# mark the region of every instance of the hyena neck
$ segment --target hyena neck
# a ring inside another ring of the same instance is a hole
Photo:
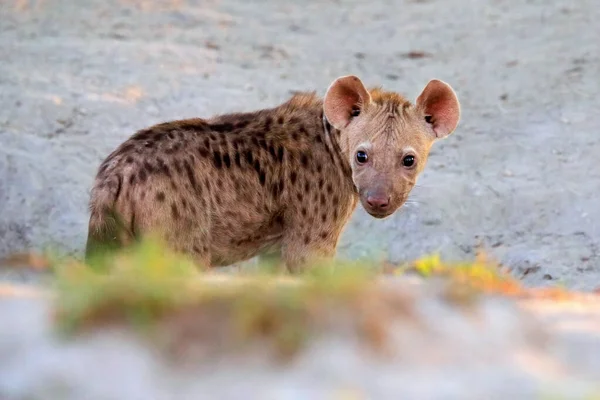
[[[342,141],[341,131],[333,127],[326,118],[325,114],[321,110],[320,119],[321,119],[325,146],[329,154],[334,155],[333,160],[332,160],[336,167],[344,177],[348,184],[352,189],[352,194],[356,196],[359,195],[353,181],[351,167],[349,160],[348,152],[345,148],[348,146],[343,146]]]

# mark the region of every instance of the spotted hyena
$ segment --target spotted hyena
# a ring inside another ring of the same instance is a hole
[[[149,232],[158,233],[173,250],[190,256],[202,267],[224,266],[260,255],[279,255],[290,271],[295,271],[311,259],[333,257],[340,235],[359,201],[372,217],[381,218],[389,216],[403,205],[425,166],[432,143],[455,131],[460,117],[459,101],[452,88],[441,80],[431,80],[413,104],[401,95],[377,88],[368,90],[357,76],[343,76],[333,82],[322,99],[314,93],[299,93],[278,107],[252,112],[228,114],[206,119],[191,119],[162,123],[137,132],[109,155],[99,168],[91,196],[87,257],[104,247],[120,247]]]

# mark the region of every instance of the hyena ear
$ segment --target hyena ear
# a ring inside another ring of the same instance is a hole
[[[457,127],[460,117],[460,105],[457,97],[451,86],[442,81],[433,79],[429,82],[418,97],[416,101],[417,108],[421,111],[425,120],[430,126],[437,139],[446,137],[452,133]]]
[[[369,104],[371,100],[371,96],[359,78],[352,75],[337,78],[328,89],[324,99],[324,113],[329,122],[337,129],[341,129],[347,126],[350,122],[352,118],[358,116],[365,105]]]

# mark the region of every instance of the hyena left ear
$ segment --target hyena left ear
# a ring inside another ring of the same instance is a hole
[[[417,108],[421,111],[426,122],[431,126],[432,132],[437,139],[444,138],[451,134],[457,127],[460,117],[460,105],[457,97],[450,85],[440,80],[434,80],[429,82],[418,97],[416,101]]]
[[[370,103],[371,97],[369,93],[359,78],[352,75],[337,78],[330,86],[325,96],[323,106],[325,115],[330,123],[337,129],[341,129],[347,126],[355,115],[361,112],[363,107]]]

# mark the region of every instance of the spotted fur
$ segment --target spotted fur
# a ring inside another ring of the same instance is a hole
[[[137,132],[112,152],[99,167],[91,194],[89,230],[86,254],[88,258],[106,247],[119,248],[150,232],[158,232],[172,249],[190,256],[202,267],[224,266],[262,254],[280,254],[288,269],[295,271],[312,258],[333,257],[341,233],[359,201],[360,194],[353,177],[352,151],[342,129],[330,125],[324,115],[324,101],[314,93],[298,93],[286,102],[274,108],[251,112],[222,115],[209,119],[189,119],[162,123]],[[374,88],[370,107],[402,111],[411,104],[399,95]]]

